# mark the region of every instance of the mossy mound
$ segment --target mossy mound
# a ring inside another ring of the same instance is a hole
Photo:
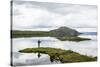
[[[77,31],[68,27],[60,27],[57,29],[51,30],[50,32],[51,36],[57,37],[70,36],[78,36],[80,33]]]
[[[95,61],[97,60],[97,57],[91,57],[83,55],[81,55],[78,53],[74,52],[70,50],[64,50],[55,48],[51,48],[47,47],[48,48],[39,47],[41,48],[27,48],[19,51],[19,52],[24,53],[39,53],[48,54],[50,56],[50,60],[53,62],[54,61],[59,61],[63,63],[67,63],[76,62],[82,62]]]

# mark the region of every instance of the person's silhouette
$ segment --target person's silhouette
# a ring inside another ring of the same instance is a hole
[[[40,52],[39,51],[37,55],[39,59],[41,56]]]
[[[38,41],[38,49],[40,46],[41,41],[39,39]]]
[[[38,41],[38,48],[40,48],[40,45],[41,41],[39,39]],[[38,58],[40,58],[40,55],[41,57],[39,50],[38,52],[38,56],[37,54]]]

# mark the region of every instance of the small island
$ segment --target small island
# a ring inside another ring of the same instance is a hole
[[[69,63],[78,62],[82,62],[95,61],[97,60],[97,57],[93,57],[79,54],[79,53],[69,50],[64,50],[56,48],[52,48],[48,47],[44,48],[45,47],[42,47],[38,48],[28,48],[20,50],[19,51],[19,52],[24,53],[37,53],[48,54],[50,56],[50,60],[51,62],[56,61],[60,61],[62,63]]]
[[[77,31],[73,29],[66,27],[60,27],[60,28],[48,31],[26,31],[12,30],[11,33],[11,38],[25,37],[44,37],[49,36],[50,37],[54,37],[62,41],[67,41],[65,40],[72,41],[79,41],[90,40],[92,40],[88,38],[84,38],[78,37],[79,34],[81,34]]]

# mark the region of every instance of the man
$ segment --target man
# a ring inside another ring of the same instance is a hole
[[[38,49],[40,46],[41,41],[39,39],[38,41]],[[38,52],[38,56],[37,54],[38,58],[40,58],[40,55],[41,57],[39,50]]]
[[[38,41],[38,49],[40,46],[41,41],[39,39]]]

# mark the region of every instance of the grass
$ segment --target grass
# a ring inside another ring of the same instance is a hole
[[[92,40],[88,38],[84,38],[76,36],[65,36],[63,37],[58,37],[56,38],[62,41],[67,41],[65,40],[72,41],[81,41],[88,40]]]
[[[92,57],[84,55],[82,55],[78,53],[74,52],[70,50],[64,50],[56,48],[52,48],[46,47],[48,48],[41,47],[39,48],[28,48],[21,50],[19,50],[19,52],[24,53],[39,53],[48,54],[50,56],[50,60],[53,62],[54,61],[59,61],[63,63],[67,63],[78,62],[82,62],[95,61],[97,60],[97,57]]]
[[[63,41],[67,41],[65,40],[72,41],[78,41],[91,40],[88,38],[83,38],[75,36],[67,36],[59,37],[61,36],[56,37],[58,36],[53,36],[53,34],[51,35],[52,34],[48,31],[10,31],[12,32],[11,37],[12,38],[26,37],[48,37],[46,36],[55,37],[55,38],[60,40]]]
[[[12,35],[11,33],[11,38],[15,38],[24,37],[40,37],[49,36],[48,33],[50,32],[42,31],[11,31]]]

